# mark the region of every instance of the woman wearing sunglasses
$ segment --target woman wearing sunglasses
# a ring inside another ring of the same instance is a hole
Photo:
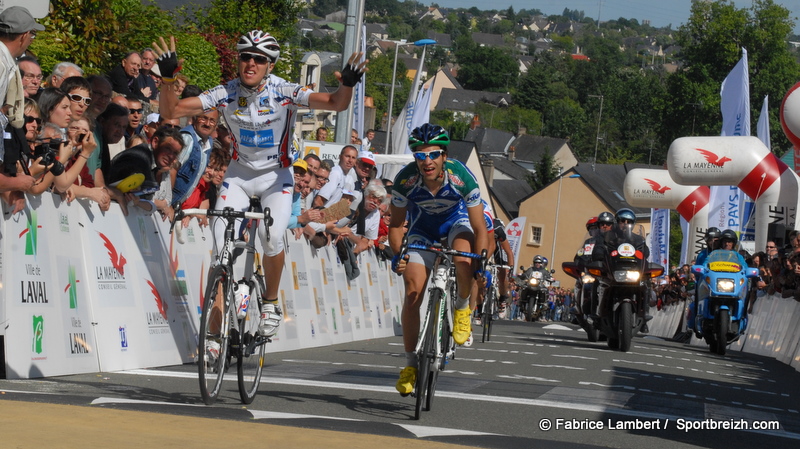
[[[72,113],[72,119],[76,119],[81,118],[90,106],[92,101],[91,94],[91,87],[89,83],[85,78],[78,76],[74,76],[65,79],[59,88],[66,93],[70,103],[70,109]]]
[[[237,210],[246,210],[251,195],[259,196],[263,207],[269,207],[272,212],[273,223],[269,230],[273,238],[268,242],[261,240],[265,247],[264,262],[265,272],[274,274],[267,284],[259,333],[263,336],[274,336],[283,318],[277,304],[280,278],[284,263],[283,237],[291,215],[292,195],[284,195],[285,186],[291,186],[294,182],[291,166],[293,161],[292,146],[297,109],[301,107],[338,111],[346,110],[352,98],[353,89],[366,70],[366,61],[358,62],[364,55],[354,52],[341,73],[335,73],[341,86],[333,93],[314,92],[305,86],[287,81],[271,73],[280,55],[280,44],[271,34],[255,29],[243,35],[237,43],[239,77],[205,92],[199,96],[179,99],[175,91],[177,75],[182,67],[176,52],[175,39],[171,36],[169,46],[163,37],[153,47],[158,57],[157,62],[163,81],[160,90],[160,113],[167,118],[192,117],[216,107],[230,128],[233,158],[229,167],[216,205],[217,209],[232,207]],[[223,241],[224,222],[215,227],[217,242]],[[263,228],[258,233],[265,240],[266,234]]]
[[[418,366],[415,350],[420,326],[420,308],[435,256],[429,252],[409,250],[405,262],[398,259],[405,230],[404,225],[408,213],[408,242],[429,245],[439,242],[442,237],[448,237],[448,246],[455,250],[479,254],[488,248],[488,237],[479,187],[476,178],[464,164],[457,160],[447,158],[447,147],[451,141],[442,126],[424,124],[411,132],[408,142],[415,160],[402,169],[393,181],[390,211],[389,242],[394,255],[391,268],[399,274],[403,274],[406,294],[402,312],[403,341],[407,365],[401,372],[395,388],[404,396],[413,392]],[[453,340],[460,345],[466,343],[471,331],[469,300],[476,270],[471,259],[455,257],[458,297],[455,301]]]

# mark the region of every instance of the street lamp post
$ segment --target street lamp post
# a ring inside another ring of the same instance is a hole
[[[392,119],[392,113],[393,101],[396,77],[396,68],[399,50],[400,46],[414,45],[423,47],[423,51],[422,58],[424,63],[425,51],[427,45],[434,45],[438,42],[432,39],[423,39],[413,42],[395,42],[395,51],[389,99],[387,114],[387,124],[385,150],[389,155],[390,136],[392,124],[391,117]]]
[[[593,98],[600,98],[600,108],[598,118],[596,134],[596,138],[594,156],[592,164],[592,170],[595,171],[595,166],[597,158],[598,147],[599,141],[599,133],[601,122],[602,113],[604,96],[602,95],[588,95],[588,97]]]

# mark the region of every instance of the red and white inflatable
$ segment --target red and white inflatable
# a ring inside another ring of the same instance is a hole
[[[733,136],[729,137],[687,137],[676,139],[671,145],[668,153],[667,164],[670,175],[677,183],[690,186],[703,185],[735,185],[756,202],[756,235],[755,248],[762,248],[767,242],[768,223],[780,223],[790,229],[795,227],[795,217],[798,206],[798,177],[757,138],[750,136]]]
[[[796,173],[800,164],[800,128],[800,89],[800,82],[798,82],[786,94],[781,104],[780,111],[780,120],[782,128],[789,141],[793,144],[794,164]]]
[[[690,243],[688,259],[692,259],[704,246],[703,239],[708,226],[709,202],[710,190],[708,186],[698,186],[682,185],[675,182],[667,170],[645,169],[632,169],[626,176],[623,187],[625,199],[632,206],[671,209],[676,210],[689,224],[690,231],[688,237]]]

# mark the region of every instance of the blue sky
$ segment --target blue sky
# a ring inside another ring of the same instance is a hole
[[[434,0],[440,7],[461,7],[468,8],[474,6],[480,9],[507,9],[510,5],[517,11],[524,9],[539,9],[545,14],[560,14],[566,8],[573,10],[583,10],[586,16],[596,19],[599,15],[601,21],[622,17],[628,19],[634,18],[640,21],[647,19],[651,20],[651,25],[661,27],[672,24],[673,30],[688,20],[692,0],[540,0],[500,0],[489,2],[482,0]],[[800,0],[775,0],[775,4],[780,4],[789,10],[796,23],[795,34],[799,34],[800,28],[797,24],[797,18],[800,14]],[[751,5],[751,0],[739,0],[733,2],[737,8],[745,8]],[[421,3],[431,3],[421,0]]]

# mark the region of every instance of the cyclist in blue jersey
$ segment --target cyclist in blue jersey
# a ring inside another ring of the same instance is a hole
[[[404,396],[412,393],[417,375],[417,359],[415,351],[420,325],[420,308],[435,256],[430,252],[410,250],[403,261],[399,257],[405,231],[403,224],[408,217],[408,243],[431,245],[446,237],[451,248],[463,252],[480,253],[488,248],[488,237],[479,187],[476,178],[465,165],[456,160],[447,158],[447,148],[451,139],[441,126],[425,124],[411,131],[408,143],[416,160],[399,171],[392,188],[391,217],[388,234],[390,246],[396,255],[392,262],[392,270],[403,275],[406,294],[402,312],[403,341],[407,365],[401,372],[396,388]],[[475,261],[463,257],[455,257],[458,294],[455,303],[453,338],[457,344],[465,344],[471,332],[469,300],[475,277],[482,276]]]
[[[283,317],[277,302],[280,279],[284,264],[283,238],[291,215],[292,196],[294,179],[291,167],[294,157],[292,145],[298,107],[338,111],[346,110],[351,100],[354,86],[359,82],[366,69],[366,61],[358,62],[364,54],[353,53],[342,71],[335,74],[341,86],[333,93],[314,92],[306,86],[290,82],[271,74],[280,55],[280,45],[273,36],[257,29],[244,34],[237,43],[239,77],[204,92],[199,97],[177,98],[175,79],[182,66],[177,57],[174,37],[170,37],[169,45],[162,36],[160,44],[152,43],[158,56],[157,63],[163,79],[160,91],[160,112],[163,117],[173,119],[198,115],[212,109],[218,109],[230,131],[232,143],[232,159],[219,192],[216,208],[232,207],[237,210],[247,210],[250,196],[259,196],[262,206],[270,208],[273,222],[269,229],[270,240],[266,242],[266,230],[262,221],[258,232],[265,250],[263,263],[265,272],[271,275],[263,300],[261,323],[259,333],[264,336],[275,335]],[[217,243],[223,243],[224,222],[214,229]]]

